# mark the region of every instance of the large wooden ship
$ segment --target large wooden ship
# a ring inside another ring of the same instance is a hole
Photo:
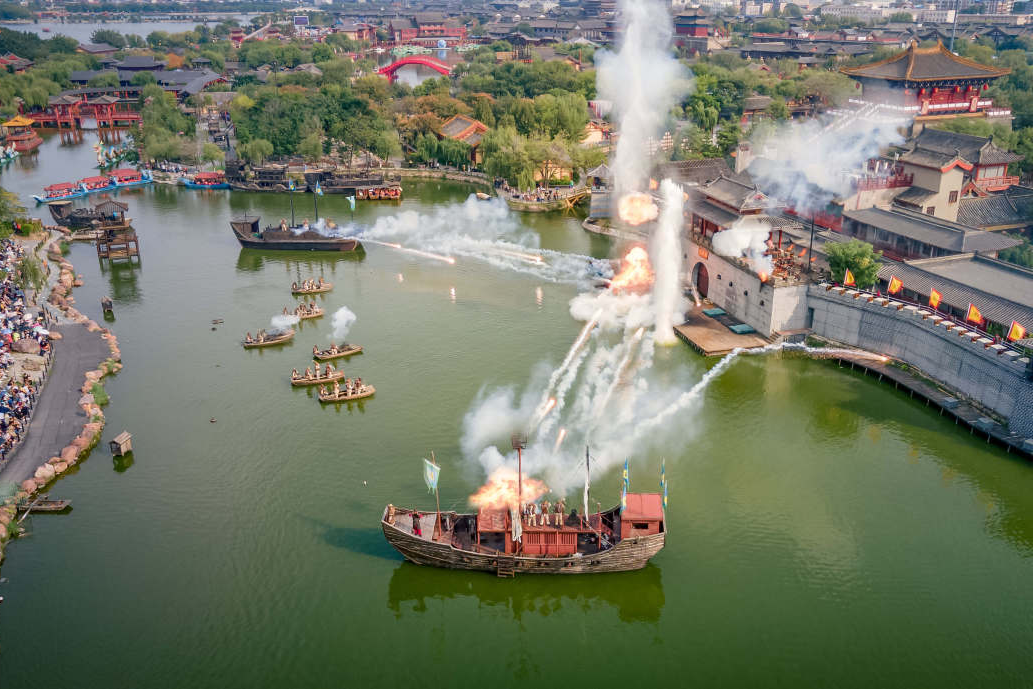
[[[236,238],[243,247],[278,250],[323,251],[354,252],[363,250],[360,242],[355,238],[328,237],[314,230],[297,227],[270,227],[260,230],[260,217],[247,215],[231,220],[231,227]]]
[[[241,160],[226,160],[225,180],[233,190],[240,191],[273,192],[285,192],[289,190],[288,170],[286,165],[278,164],[269,164],[262,166],[254,166],[249,169]]]
[[[367,171],[357,171],[353,172],[343,171],[338,172],[330,171],[311,171],[304,174],[308,191],[312,192],[316,190],[317,185],[324,194],[342,194],[353,196],[358,200],[400,200],[402,195],[402,189],[399,183],[386,180],[383,175]]]
[[[512,509],[482,508],[476,513],[440,512],[419,512],[387,505],[382,516],[382,529],[387,541],[408,560],[416,564],[447,568],[485,571],[508,577],[516,573],[569,574],[628,571],[642,568],[665,544],[666,528],[661,494],[628,492],[624,510],[618,507],[584,517],[571,512],[550,523],[540,524],[540,517],[532,522]],[[413,522],[414,513],[421,534],[416,535]],[[514,529],[514,517],[521,523]]]

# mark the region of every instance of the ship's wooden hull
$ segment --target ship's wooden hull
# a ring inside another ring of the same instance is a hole
[[[313,353],[313,359],[320,361],[329,361],[353,355],[362,352],[363,350],[362,346],[356,345],[341,349],[335,354],[331,354],[323,352]]]
[[[318,310],[310,312],[304,313],[300,313],[294,314],[298,316],[300,320],[304,320],[316,318],[320,317],[324,315],[324,311],[322,309],[318,309]]]
[[[322,403],[336,403],[353,401],[370,397],[375,394],[375,387],[366,384],[360,392],[351,394],[347,394],[342,391],[339,395],[335,395],[331,392],[326,395],[319,394],[319,401]]]
[[[292,295],[312,295],[330,292],[333,288],[332,283],[324,283],[323,287],[319,287],[312,289],[302,289],[300,288],[291,290]]]
[[[388,542],[408,560],[416,564],[444,568],[496,572],[501,568],[510,569],[515,573],[540,574],[573,574],[630,571],[640,569],[664,547],[665,533],[623,539],[610,549],[595,553],[569,557],[533,557],[499,553],[483,553],[458,549],[447,543],[434,542],[405,532],[382,519],[382,530]]]
[[[296,332],[292,329],[287,332],[279,336],[272,338],[268,338],[261,342],[255,340],[251,342],[243,341],[242,345],[245,349],[249,349],[267,347],[283,344],[292,340]]]
[[[333,371],[329,376],[323,375],[317,378],[306,378],[304,377],[291,379],[291,385],[295,387],[303,387],[324,384],[345,379],[345,371]]]

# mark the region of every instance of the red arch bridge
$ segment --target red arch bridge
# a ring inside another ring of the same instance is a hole
[[[445,63],[435,58],[425,55],[415,55],[403,57],[391,64],[379,69],[377,73],[387,76],[392,83],[397,79],[397,70],[406,65],[421,65],[427,67],[436,71],[443,75],[449,75],[452,69]]]

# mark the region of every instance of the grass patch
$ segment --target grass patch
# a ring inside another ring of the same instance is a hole
[[[828,346],[828,343],[820,339],[810,335],[808,335],[805,340],[805,345],[812,348],[824,348]]]
[[[59,245],[60,251],[62,255],[67,255],[70,251],[70,245],[69,241],[65,240],[60,240]]]
[[[99,382],[92,385],[91,392],[97,405],[105,405],[109,403],[110,399],[102,385]]]

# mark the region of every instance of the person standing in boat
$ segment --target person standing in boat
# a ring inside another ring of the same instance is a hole
[[[254,341],[250,332],[246,332],[246,339],[245,341],[250,344],[254,342]]]
[[[315,344],[313,347],[313,355],[314,357],[318,355],[319,353],[318,347]]]
[[[554,507],[556,523],[557,527],[561,528],[564,526],[565,506],[565,502],[562,497],[557,500]]]
[[[420,516],[417,511],[413,511],[412,516],[412,531],[415,536],[422,537],[422,531],[420,523]]]
[[[547,499],[543,499],[541,504],[542,512],[542,525],[546,526],[550,524],[550,511],[551,503]]]

